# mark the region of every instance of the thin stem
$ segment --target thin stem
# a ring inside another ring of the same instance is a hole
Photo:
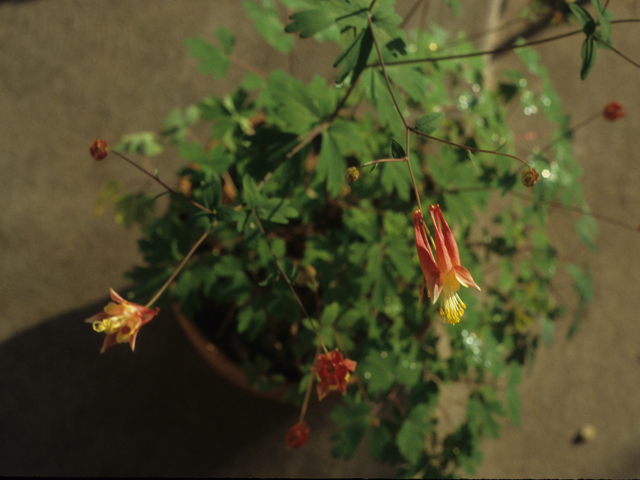
[[[417,134],[436,141],[444,143],[449,145],[458,147],[468,151],[472,151],[482,153],[486,153],[495,155],[502,156],[514,159],[522,163],[529,168],[531,168],[528,162],[516,156],[500,152],[481,149],[470,147],[453,142],[449,141],[426,134],[423,133],[411,127],[407,127],[408,129]]]
[[[572,36],[583,32],[583,29],[573,31],[547,38],[524,43],[519,45],[515,45],[465,54],[460,54],[437,57],[431,57],[419,59],[412,59],[387,62],[386,66],[395,66],[419,63],[428,63],[449,60],[469,58],[486,55],[490,55],[494,54],[526,47],[545,43]],[[380,66],[379,64],[373,64],[366,66],[373,68]]]
[[[308,405],[313,384],[314,372],[312,367],[310,374],[305,396],[300,414],[298,423],[302,423],[304,419]],[[320,345],[317,346],[316,352],[314,356],[314,363],[320,351]]]
[[[406,157],[404,158],[393,158],[381,159],[368,162],[364,164],[359,167],[360,169],[365,167],[379,164],[383,163],[404,162],[406,161]]]
[[[217,221],[210,226],[198,240],[190,250],[169,278],[165,283],[155,295],[146,305],[147,308],[151,306],[161,295],[171,283],[178,274],[183,268],[188,261],[196,250],[209,234],[214,226],[217,224]]]
[[[407,167],[409,171],[411,180],[419,209],[422,213],[422,210],[420,196],[419,192],[415,178],[410,161],[410,131],[408,127],[406,130],[406,149],[407,155],[405,158]]]
[[[601,111],[595,114],[580,122],[574,126],[570,128],[567,132],[565,132],[560,136],[552,140],[544,146],[541,150],[541,152],[545,152],[551,147],[559,141],[571,135],[581,128],[585,126],[601,116],[602,115]]]
[[[150,177],[162,186],[169,192],[183,199],[194,206],[204,211],[209,214],[215,214],[215,212],[192,200],[180,193],[176,191],[170,187],[156,176],[129,159],[124,155],[116,151],[112,150],[111,152],[118,156],[142,172]]]
[[[397,61],[387,62],[386,66],[394,66],[419,63],[428,63],[448,60],[469,58],[486,55],[491,55],[522,48],[546,43],[572,36],[583,32],[582,28],[568,32],[539,40],[535,40],[518,45],[512,45],[501,47],[495,49],[476,52],[465,54],[461,54],[438,57],[431,57],[419,59],[401,60]],[[640,19],[624,19],[620,20],[612,20],[610,24],[623,23],[639,23]],[[365,68],[374,68],[381,65],[374,63]],[[637,64],[623,56],[626,59],[637,66]],[[618,54],[623,55],[615,50]]]
[[[376,50],[379,60],[379,65],[382,69],[383,75],[394,104],[397,111],[406,129],[408,127],[407,123],[403,115],[396,98],[393,92],[391,84],[387,74],[385,65],[383,61],[381,52],[373,27],[373,23],[370,15],[369,14],[368,19],[369,28],[376,48]]]
[[[596,39],[604,45],[606,46],[618,55],[630,63],[638,68],[640,68],[640,64],[632,60],[621,52],[615,48],[610,44],[602,39],[599,35],[595,34],[593,34]]]
[[[304,306],[299,296],[293,287],[292,283],[284,271],[269,241],[265,230],[264,229],[254,208],[252,208],[251,212],[264,239],[279,271],[289,288],[311,326],[319,341],[322,348],[328,356],[329,353],[313,321]]]
[[[247,62],[231,54],[230,54],[228,58],[233,63],[247,71],[261,77],[262,79],[267,79],[268,75],[264,72],[253,66]]]
[[[558,202],[554,201],[552,202],[545,202],[544,205],[555,207],[559,208],[563,210],[570,211],[593,217],[611,224],[636,232],[640,230],[639,228],[622,221],[605,216],[605,215],[593,212],[587,212],[578,207],[572,206],[566,206]],[[528,200],[533,200],[532,196],[524,194],[518,192],[510,191],[509,194]]]

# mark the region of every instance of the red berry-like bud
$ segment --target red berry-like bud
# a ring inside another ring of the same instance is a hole
[[[108,144],[107,140],[98,139],[94,139],[91,146],[89,150],[92,157],[96,160],[102,160],[108,156]]]
[[[521,177],[522,184],[527,187],[533,187],[537,182],[539,178],[538,172],[533,168],[528,168],[522,172]]]
[[[305,422],[299,422],[292,427],[286,436],[286,446],[292,449],[297,449],[303,446],[307,443],[308,438],[310,429]]]
[[[623,106],[619,103],[615,101],[612,101],[605,106],[603,113],[604,118],[610,121],[614,121],[625,116],[625,112],[623,110]]]
[[[352,167],[348,168],[346,173],[345,178],[348,183],[353,183],[358,180],[359,176],[359,170],[355,167]]]

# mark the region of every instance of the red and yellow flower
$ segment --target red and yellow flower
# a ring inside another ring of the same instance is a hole
[[[105,332],[106,336],[101,351],[102,354],[109,348],[117,343],[129,343],[133,352],[135,348],[135,343],[137,335],[141,327],[155,317],[159,309],[152,309],[125,300],[111,288],[110,290],[111,298],[113,302],[108,303],[103,312],[98,313],[85,321],[93,324],[93,329],[98,332]]]
[[[356,366],[356,362],[349,359],[344,359],[341,353],[336,349],[326,354],[322,354],[318,355],[314,364],[313,369],[318,379],[317,390],[319,400],[322,400],[331,390],[338,390],[340,393],[345,394],[351,372],[355,371]]]
[[[425,232],[422,219],[422,213],[419,209],[414,210],[414,226],[417,250],[423,275],[423,283],[420,295],[420,302],[425,285],[429,296],[433,304],[442,296],[442,303],[440,313],[448,323],[455,324],[459,322],[466,306],[461,300],[457,293],[461,286],[472,287],[480,290],[467,269],[461,265],[457,244],[453,235],[440,210],[439,205],[432,205],[429,209],[434,224],[436,257],[434,256]]]

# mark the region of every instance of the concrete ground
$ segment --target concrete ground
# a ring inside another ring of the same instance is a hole
[[[244,16],[240,0],[154,0],[102,1],[41,0],[0,2],[0,203],[3,207],[0,224],[0,475],[119,476],[286,476],[323,477],[391,475],[390,468],[372,463],[363,452],[351,462],[331,459],[329,438],[332,428],[326,404],[311,407],[308,421],[314,432],[306,448],[296,452],[285,450],[282,438],[299,413],[295,409],[252,397],[219,379],[195,353],[169,311],[163,311],[140,335],[135,355],[123,347],[99,356],[101,340],[82,320],[99,311],[107,301],[108,288],[126,289],[122,274],[138,258],[135,231],[122,231],[109,215],[93,216],[96,193],[105,180],[117,179],[132,187],[157,188],[133,170],[116,161],[95,164],[86,152],[93,137],[117,139],[124,133],[160,129],[162,117],[172,108],[192,104],[210,92],[227,92],[243,73],[235,68],[223,82],[199,75],[182,42],[193,34],[212,39],[222,23],[238,34],[237,56],[262,69],[291,68],[305,81],[315,72],[330,74],[333,50],[319,49],[308,40],[288,59],[261,45]],[[562,259],[590,263],[596,299],[586,313],[581,330],[571,342],[563,339],[569,320],[562,321],[553,347],[543,347],[521,386],[523,427],[505,424],[501,440],[484,442],[484,463],[477,475],[487,477],[640,477],[640,354],[639,233],[601,222],[597,255],[583,248],[573,232],[574,215],[557,212],[549,225]],[[594,211],[636,226],[640,220],[640,172],[634,140],[640,128],[640,71],[611,52],[599,51],[596,66],[585,83],[578,80],[580,36],[537,47],[566,108],[576,123],[615,99],[625,105],[627,117],[615,123],[599,121],[576,133],[574,151],[584,171],[584,193]],[[432,2],[427,21],[462,25],[470,32],[483,30],[489,1],[465,0],[461,20],[455,20],[440,2]],[[636,61],[640,45],[637,24],[616,25],[613,37],[616,47]],[[640,18],[640,0],[610,3],[617,18]],[[577,447],[570,441],[584,424],[595,426],[596,438]],[[156,162],[162,176],[170,179],[176,160],[165,154]],[[524,116],[514,115],[514,129],[523,133],[531,129]],[[572,294],[566,274],[558,279],[563,296]],[[503,18],[516,15],[521,2],[510,1]],[[512,56],[498,60],[497,68],[518,65]],[[413,0],[397,0],[400,11],[407,12]]]

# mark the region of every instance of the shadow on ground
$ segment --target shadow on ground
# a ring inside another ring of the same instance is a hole
[[[257,398],[234,387],[213,373],[195,351],[170,313],[163,312],[139,335],[136,353],[132,353],[126,345],[118,345],[102,355],[98,354],[102,339],[83,320],[100,310],[107,301],[50,319],[0,345],[0,376],[4,393],[0,395],[0,424],[4,433],[0,438],[0,463],[3,475],[80,476],[191,476],[284,477],[384,476],[392,474],[392,469],[372,463],[364,454],[350,462],[339,460],[329,461],[331,424],[326,417],[326,405],[314,406],[307,419],[313,433],[306,447],[298,451],[286,451],[284,437],[289,427],[297,421],[298,410],[293,407]]]

